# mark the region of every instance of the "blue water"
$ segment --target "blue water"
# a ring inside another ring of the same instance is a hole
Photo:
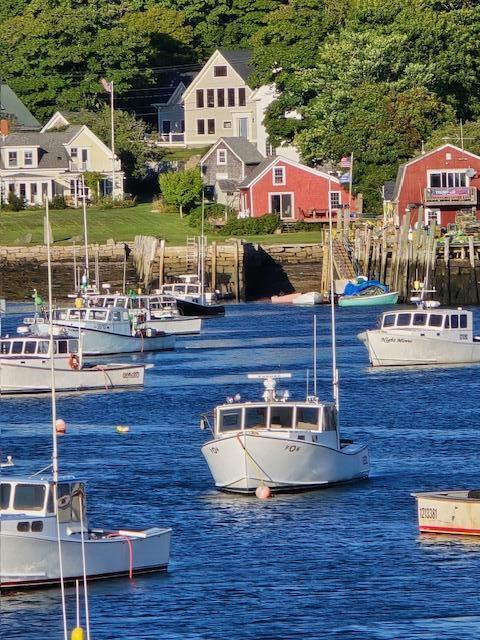
[[[305,369],[311,366],[311,309],[255,304],[228,306],[226,318],[207,321],[202,336],[181,341],[176,352],[138,357],[156,365],[147,375],[144,391],[59,396],[58,415],[66,420],[69,433],[60,439],[61,470],[88,479],[90,523],[94,526],[130,527],[173,526],[171,563],[169,573],[93,584],[89,587],[92,639],[235,640],[327,639],[356,640],[467,640],[480,639],[480,539],[418,536],[413,491],[458,487],[480,487],[479,367],[438,368],[410,370],[369,370],[366,351],[355,335],[375,322],[377,311],[370,309],[339,309],[338,326],[342,435],[369,443],[372,466],[371,479],[357,484],[297,495],[280,495],[268,501],[216,493],[199,449],[207,435],[198,428],[199,415],[234,392],[256,399],[261,391],[257,382],[246,380],[248,371],[286,370],[295,373],[290,388],[293,396],[305,394]],[[19,472],[32,472],[48,464],[50,452],[49,399],[8,399],[1,398],[2,456],[13,454]],[[57,589],[1,598],[1,638],[32,640],[62,638],[60,598]],[[329,308],[318,308],[319,393],[330,399]],[[74,627],[75,594],[68,590],[69,626]],[[18,318],[8,316],[3,330],[12,330]],[[115,425],[129,425],[129,434],[117,435]]]

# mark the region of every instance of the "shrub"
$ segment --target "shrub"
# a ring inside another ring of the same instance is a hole
[[[136,197],[117,198],[113,198],[109,195],[98,200],[96,204],[99,208],[106,209],[106,210],[113,209],[120,209],[131,208],[136,206],[137,201]]]
[[[280,217],[276,214],[264,214],[263,216],[256,218],[243,218],[232,217],[228,220],[226,225],[221,229],[220,234],[225,235],[241,236],[248,235],[271,234],[280,226]]]
[[[210,220],[213,219],[224,218],[226,206],[222,204],[217,203],[205,205],[205,230],[211,230],[211,226]],[[202,210],[202,206],[197,206],[189,213],[187,221],[189,226],[195,228],[201,229]]]
[[[26,204],[25,199],[18,196],[13,192],[9,191],[6,205],[3,207],[7,210],[12,211],[20,211],[26,208]]]
[[[63,195],[55,195],[50,202],[50,208],[59,210],[60,209],[66,209],[67,205],[65,199]]]

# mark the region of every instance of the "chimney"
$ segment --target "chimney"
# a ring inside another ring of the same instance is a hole
[[[4,119],[0,119],[0,135],[5,137],[8,136],[9,132],[9,124],[8,120]]]

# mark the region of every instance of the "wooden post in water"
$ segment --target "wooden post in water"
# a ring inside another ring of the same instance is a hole
[[[238,302],[240,298],[240,294],[239,277],[240,276],[239,269],[239,240],[235,240],[234,245],[234,277],[235,283],[234,281],[235,300]]]
[[[164,283],[164,275],[165,253],[165,240],[161,239],[160,243],[159,266],[159,277],[158,288],[160,289],[161,287]]]

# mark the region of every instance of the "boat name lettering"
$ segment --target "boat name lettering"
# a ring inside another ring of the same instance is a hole
[[[140,372],[138,371],[134,371],[132,372],[124,372],[122,375],[123,379],[135,379],[139,378],[140,374]]]
[[[461,340],[467,341],[468,339],[468,334],[459,334],[460,341]]]
[[[216,454],[220,453],[219,452],[219,451],[218,447],[212,446],[214,447],[210,447],[210,449],[211,453]]]
[[[395,342],[400,343],[410,343],[413,341],[412,340],[404,338],[387,337],[383,337],[382,340],[385,343],[391,343]]]
[[[300,447],[295,445],[286,445],[285,448],[285,450],[289,450],[288,451],[293,453],[294,452],[300,451]]]
[[[437,509],[435,508],[422,507],[418,510],[420,511],[420,516],[421,518],[430,519],[437,519]]]

